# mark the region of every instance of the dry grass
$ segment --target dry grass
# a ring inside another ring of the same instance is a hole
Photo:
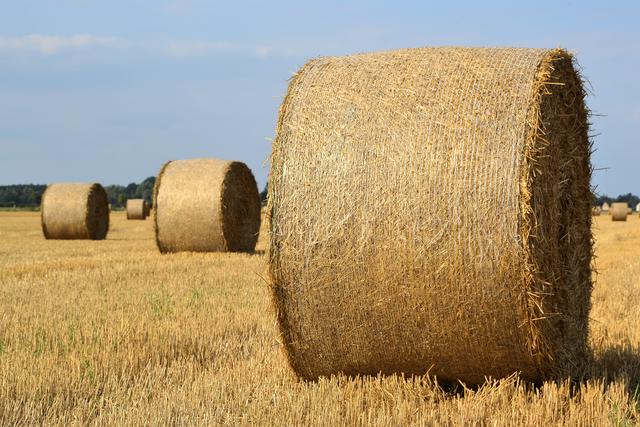
[[[548,424],[585,425],[633,425],[639,421],[638,384],[640,377],[640,221],[635,215],[626,222],[612,222],[608,216],[594,217],[597,262],[600,272],[594,291],[590,343],[595,355],[590,370],[593,379],[578,384],[548,383],[536,390],[512,378],[473,390],[442,390],[426,377],[404,380],[398,377],[354,379],[338,377],[313,383],[295,382],[279,349],[277,328],[270,304],[268,287],[260,277],[265,269],[265,233],[261,233],[257,255],[220,253],[160,255],[155,247],[151,221],[126,221],[124,213],[113,213],[110,234],[105,241],[44,241],[37,213],[0,213],[0,424],[53,424],[231,424],[330,425],[349,424],[398,425]]]

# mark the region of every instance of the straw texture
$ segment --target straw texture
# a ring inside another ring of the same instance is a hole
[[[128,199],[126,203],[126,212],[128,220],[144,220],[148,215],[148,207],[146,202],[142,199]]]
[[[599,206],[595,206],[593,207],[592,208],[592,216],[600,216],[602,211],[601,207]]]
[[[100,240],[106,237],[109,225],[109,211],[107,195],[103,187],[96,183],[59,183],[49,185],[43,195],[41,205],[41,222],[44,236],[48,239],[85,239]]]
[[[270,279],[285,351],[291,367],[301,378],[312,379],[340,372],[348,374],[431,373],[444,380],[480,383],[488,376],[503,377],[517,371],[532,382],[577,371],[586,359],[587,320],[590,306],[592,239],[591,234],[590,145],[583,87],[570,54],[563,50],[523,49],[425,48],[310,60],[293,78],[282,105],[272,154],[268,209],[271,220],[269,260]]]
[[[628,204],[625,202],[613,202],[610,207],[610,214],[613,221],[627,221],[628,211]]]
[[[161,169],[154,188],[154,221],[157,246],[161,252],[193,251],[198,252],[222,251],[241,252],[252,252],[255,248],[260,226],[260,199],[255,179],[249,168],[244,163],[210,159],[193,159],[167,162]]]

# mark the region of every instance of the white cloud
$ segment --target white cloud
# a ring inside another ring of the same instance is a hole
[[[69,36],[59,36],[34,34],[29,35],[13,37],[0,36],[0,52],[25,53],[36,53],[44,55],[54,55],[63,51],[76,50],[100,47],[126,47],[127,43],[124,39],[116,37],[104,37],[85,34],[81,34]]]
[[[234,52],[238,50],[237,46],[235,46],[227,42],[195,41],[172,41],[160,45],[160,50],[164,53],[172,57],[179,58],[184,58],[205,56],[217,53],[230,52]]]
[[[0,36],[0,55],[19,55],[26,54],[48,56],[54,56],[63,52],[100,49],[114,49],[127,50],[174,59],[185,59],[206,57],[223,54],[236,54],[263,58],[277,56],[291,56],[296,54],[297,49],[278,45],[242,43],[223,41],[199,40],[131,40],[123,38],[110,36],[99,36],[87,34],[79,34],[70,36],[32,34],[21,36]]]

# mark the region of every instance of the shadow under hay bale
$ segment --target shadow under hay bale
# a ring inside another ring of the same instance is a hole
[[[519,371],[524,379],[535,382],[576,372],[586,361],[587,320],[590,307],[592,239],[591,234],[590,147],[583,86],[570,54],[563,50],[527,49],[426,48],[318,59],[308,62],[293,78],[280,111],[269,185],[270,244],[269,261],[271,284],[284,345],[290,365],[300,378],[311,379],[338,373],[353,374],[430,373],[445,381],[483,382],[485,377],[502,378]]]
[[[251,170],[243,163],[213,159],[193,159],[167,162],[162,168],[158,176],[154,190],[154,207],[153,214],[157,247],[162,252],[192,251],[197,252],[251,252],[255,249],[260,227],[260,200],[256,182]]]
[[[145,220],[148,215],[148,207],[146,202],[142,199],[128,199],[126,203],[126,214],[128,220]]]
[[[612,221],[627,221],[628,211],[628,206],[626,202],[616,202],[611,204],[610,213]]]
[[[59,183],[49,185],[42,196],[41,209],[41,222],[44,235],[46,239],[85,239],[100,240],[106,237],[109,226],[109,208],[107,196],[103,187],[96,183]]]

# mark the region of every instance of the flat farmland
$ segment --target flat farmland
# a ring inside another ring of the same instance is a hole
[[[169,424],[234,425],[499,425],[636,425],[640,420],[640,219],[634,214],[625,222],[612,222],[609,216],[594,217],[597,274],[592,300],[590,339],[593,361],[584,381],[547,383],[537,388],[520,382],[516,377],[490,382],[479,388],[442,388],[429,376],[405,379],[399,376],[354,378],[339,376],[311,383],[299,382],[291,374],[282,355],[266,277],[266,227],[262,230],[256,254],[159,254],[155,246],[151,221],[127,221],[123,212],[112,212],[110,231],[105,241],[46,241],[42,235],[38,212],[0,212],[0,425],[32,424],[159,425]]]

